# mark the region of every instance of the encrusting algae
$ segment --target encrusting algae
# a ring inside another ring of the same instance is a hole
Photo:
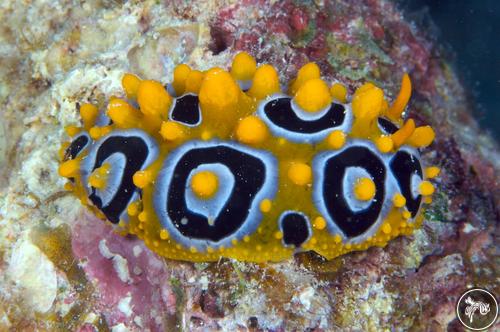
[[[286,90],[280,86],[278,72],[269,64],[257,65],[255,59],[246,53],[240,53],[234,58],[230,72],[216,67],[203,72],[182,64],[175,68],[173,82],[165,87],[161,83],[125,73],[122,83],[126,98],[111,97],[105,111],[87,103],[79,108],[83,127],[67,127],[72,142],[62,145],[59,174],[70,179],[66,186],[99,216],[117,225],[117,229],[124,234],[135,234],[157,253],[168,258],[192,261],[214,261],[224,256],[246,261],[278,261],[290,257],[294,252],[312,250],[329,259],[354,250],[364,250],[371,246],[383,246],[396,236],[411,234],[422,222],[422,205],[430,203],[434,188],[430,180],[438,175],[439,167],[423,167],[418,150],[431,144],[435,134],[430,126],[416,127],[413,119],[403,120],[403,114],[411,94],[411,80],[404,74],[399,95],[391,104],[385,99],[383,91],[372,83],[364,83],[351,97],[341,83],[329,84],[321,78],[319,67],[314,62],[304,65]]]

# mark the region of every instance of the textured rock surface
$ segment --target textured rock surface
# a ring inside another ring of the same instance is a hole
[[[406,20],[391,2],[379,0],[352,1],[276,2],[259,1],[223,2],[146,1],[142,3],[92,0],[74,7],[72,1],[33,1],[28,9],[23,1],[7,0],[0,4],[0,95],[2,126],[0,134],[0,329],[23,330],[136,331],[151,330],[312,330],[376,330],[385,329],[442,330],[460,328],[453,311],[457,298],[466,287],[482,286],[500,295],[498,242],[500,150],[477,126],[471,112],[472,106],[452,69],[428,36]],[[247,50],[260,61],[274,64],[285,82],[307,61],[317,61],[328,79],[347,83],[351,92],[368,79],[395,95],[402,72],[409,71],[415,88],[409,111],[418,123],[430,123],[437,131],[437,139],[424,158],[442,168],[438,193],[422,228],[412,236],[393,241],[384,249],[376,248],[326,261],[310,253],[279,264],[249,264],[225,260],[211,264],[196,264],[164,260],[149,252],[137,239],[119,236],[107,225],[84,212],[77,200],[63,192],[63,180],[57,176],[57,153],[66,125],[77,123],[76,103],[89,101],[103,103],[105,97],[120,93],[120,77],[126,70],[165,82],[171,79],[173,65],[183,62],[200,69],[216,66],[226,67],[237,50]]]

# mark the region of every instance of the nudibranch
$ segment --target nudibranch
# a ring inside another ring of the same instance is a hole
[[[124,93],[123,97],[111,97],[107,105],[84,104],[79,107],[82,127],[70,126],[66,130],[72,141],[62,145],[59,174],[69,179],[65,188],[71,191],[98,216],[114,224],[120,233],[137,235],[153,251],[167,258],[191,261],[215,261],[222,257],[258,262],[283,260],[300,251],[314,251],[328,259],[356,250],[364,250],[372,246],[385,246],[388,241],[398,236],[411,234],[423,221],[422,206],[431,202],[434,186],[430,181],[440,173],[438,167],[424,167],[419,151],[433,142],[434,132],[430,126],[417,127],[412,119],[403,120],[403,115],[411,94],[411,81],[404,73],[399,94],[390,105],[382,90],[372,83],[365,83],[351,95],[342,83],[328,84],[321,76],[319,67],[314,63],[305,64],[287,87],[281,86],[276,68],[268,64],[257,65],[255,59],[245,52],[235,56],[229,71],[219,68],[199,72],[182,63],[175,68],[172,82],[166,85],[125,73],[122,82]]]

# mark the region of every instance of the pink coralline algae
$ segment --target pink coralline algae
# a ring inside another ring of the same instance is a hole
[[[99,299],[95,308],[104,315],[108,324],[112,326],[123,324],[127,326],[135,326],[146,329],[159,330],[164,330],[168,327],[164,324],[170,317],[175,316],[176,306],[175,294],[170,286],[170,279],[174,277],[170,271],[166,269],[165,262],[149,251],[140,240],[122,237],[114,232],[110,226],[97,221],[95,217],[85,214],[74,227],[72,245],[75,258],[81,262],[82,267],[90,281],[95,282],[96,288],[99,294]]]

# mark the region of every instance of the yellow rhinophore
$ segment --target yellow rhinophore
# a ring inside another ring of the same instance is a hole
[[[405,108],[411,96],[411,92],[412,88],[410,79],[408,74],[406,72],[403,76],[400,91],[396,99],[391,106],[388,111],[388,117],[394,121],[399,119]]]

